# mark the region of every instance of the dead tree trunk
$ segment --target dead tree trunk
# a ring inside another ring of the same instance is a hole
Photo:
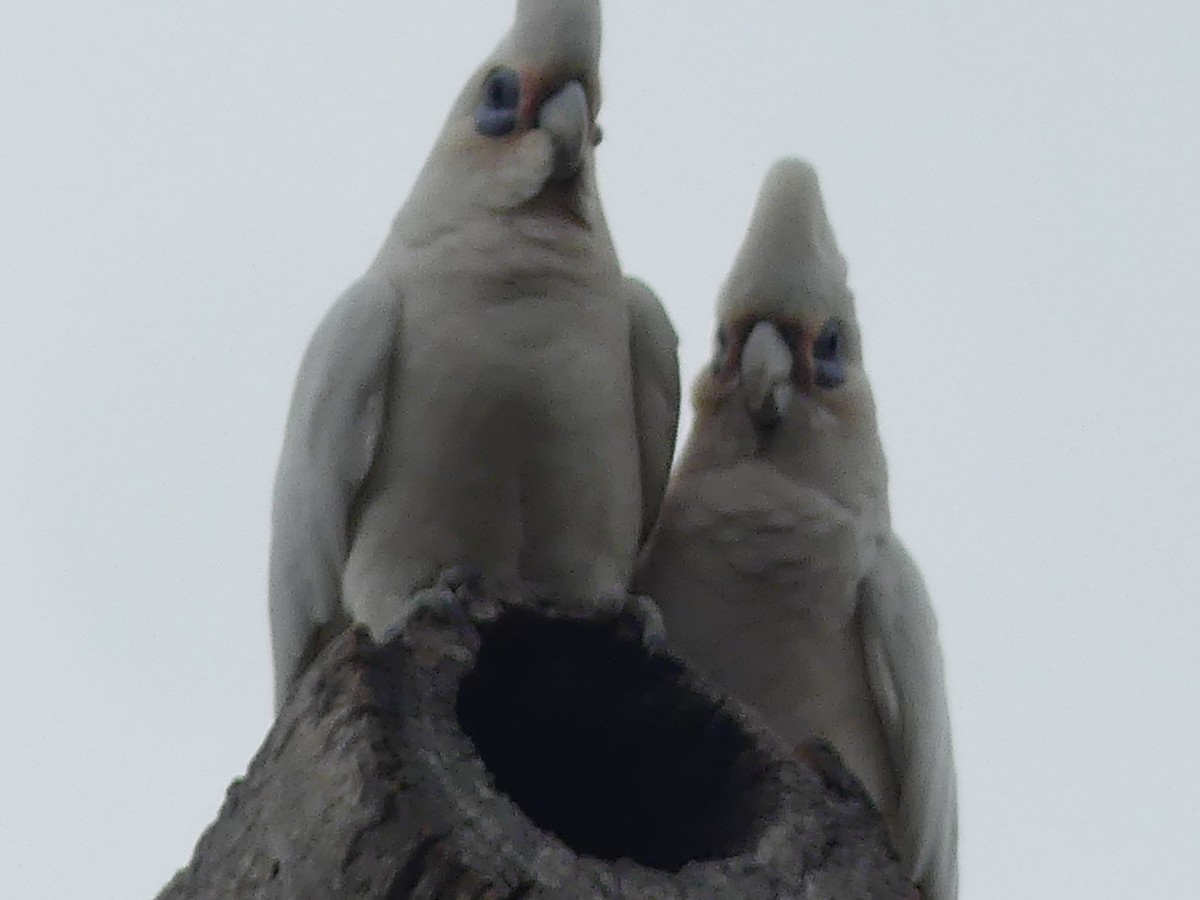
[[[420,596],[421,608],[397,638],[377,647],[361,629],[344,632],[311,666],[242,779],[233,782],[217,820],[200,838],[193,859],[161,893],[158,900],[248,900],[252,898],[359,900],[526,898],[902,898],[911,895],[876,814],[860,787],[830,754],[808,753],[802,763],[740,709],[714,695],[673,658],[645,649],[637,617],[615,611],[568,615],[524,598],[485,599],[466,587],[442,585]]]

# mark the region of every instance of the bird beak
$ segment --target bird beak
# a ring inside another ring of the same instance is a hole
[[[578,173],[582,167],[587,147],[592,143],[590,114],[586,92],[580,81],[572,80],[562,85],[542,103],[536,114],[536,125],[547,132],[551,138],[554,151],[554,167],[551,180],[557,182],[567,181]]]
[[[759,321],[751,330],[745,341],[741,356],[741,381],[748,409],[755,422],[763,427],[775,426],[782,419],[793,397],[793,351],[775,325],[768,321]]]

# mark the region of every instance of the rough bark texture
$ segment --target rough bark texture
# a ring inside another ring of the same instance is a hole
[[[217,820],[200,838],[193,859],[159,895],[159,900],[271,898],[337,900],[532,898],[902,898],[911,896],[875,811],[832,752],[817,743],[794,755],[738,708],[712,694],[675,659],[644,647],[638,615],[612,605],[588,615],[567,615],[528,597],[482,598],[466,585],[444,584],[419,596],[420,610],[396,639],[377,647],[362,630],[350,630],[327,647],[305,675],[243,778],[233,782]]]

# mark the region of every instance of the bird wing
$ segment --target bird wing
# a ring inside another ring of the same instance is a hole
[[[681,394],[676,332],[660,300],[646,285],[637,279],[625,278],[630,312],[630,333],[634,406],[639,445],[643,515],[639,546],[645,542],[657,519],[669,478],[676,440]]]
[[[307,347],[296,381],[274,486],[269,584],[269,606],[275,670],[276,707],[282,705],[297,678],[338,623],[346,621],[340,602],[341,576],[349,553],[355,500],[373,462],[386,428],[387,395],[393,388],[401,306],[400,293],[392,282],[380,274],[369,274],[348,289],[325,316]]]
[[[899,787],[898,836],[901,853],[910,866],[913,879],[922,889],[925,900],[953,900],[957,895],[957,791],[943,665],[934,612],[919,571],[900,541],[890,533],[881,543],[875,564],[862,585],[862,636],[869,683],[883,725]]]

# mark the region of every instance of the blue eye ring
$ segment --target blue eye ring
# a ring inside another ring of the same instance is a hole
[[[480,104],[475,115],[476,130],[483,135],[491,137],[502,137],[514,132],[517,122],[517,114],[521,99],[521,85],[518,73],[510,68],[499,67],[490,71],[484,80]]]
[[[844,383],[847,377],[847,367],[845,357],[845,341],[842,331],[842,324],[837,318],[831,318],[826,323],[812,344],[815,380],[818,385],[825,388],[837,387]]]
[[[842,357],[844,341],[842,334],[842,326],[840,321],[834,318],[827,321],[813,343],[813,355],[815,359],[831,361]]]

